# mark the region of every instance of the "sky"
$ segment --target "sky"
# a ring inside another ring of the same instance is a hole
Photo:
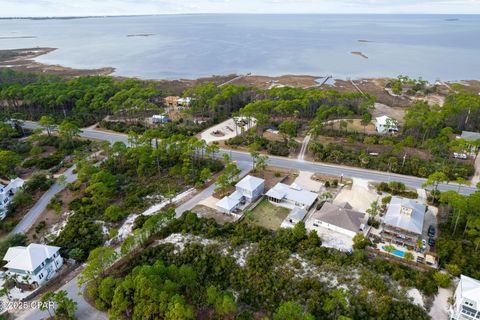
[[[0,0],[0,17],[69,16],[158,14],[193,13],[429,13],[480,14],[480,0]]]

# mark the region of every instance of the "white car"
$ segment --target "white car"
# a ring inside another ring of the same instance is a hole
[[[422,249],[426,249],[426,245],[427,243],[426,239],[422,239]]]
[[[467,159],[467,155],[464,153],[460,153],[454,152],[453,154],[454,158],[465,160]]]

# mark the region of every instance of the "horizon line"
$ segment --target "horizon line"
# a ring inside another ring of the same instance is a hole
[[[344,13],[340,12],[296,12],[292,13],[282,12],[264,12],[260,13],[238,12],[183,12],[185,13],[177,12],[172,12],[170,13],[142,14],[123,14],[89,15],[66,15],[44,16],[0,16],[0,19],[53,19],[96,18],[134,17],[164,16],[167,15],[437,15],[441,16],[442,15],[447,16],[456,15],[469,16],[480,15],[480,13],[441,13],[437,12],[425,13],[395,12],[361,12],[363,13],[348,12]]]

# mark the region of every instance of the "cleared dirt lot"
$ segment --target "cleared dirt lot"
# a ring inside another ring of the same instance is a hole
[[[334,200],[333,203],[336,204],[347,202],[356,210],[364,212],[369,208],[372,202],[377,200],[378,196],[376,193],[368,188],[368,181],[361,179],[353,179],[353,185],[349,188],[345,188],[341,190],[341,191]]]
[[[213,218],[218,224],[222,225],[226,223],[230,223],[236,221],[235,217],[229,215],[223,214],[211,208],[201,204],[195,206],[191,211],[202,217],[207,218]]]

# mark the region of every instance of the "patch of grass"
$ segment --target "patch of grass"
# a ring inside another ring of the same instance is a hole
[[[290,211],[289,209],[271,204],[267,199],[263,199],[257,207],[252,211],[250,216],[252,222],[263,227],[273,230],[277,230],[280,226],[282,222],[288,215]]]

